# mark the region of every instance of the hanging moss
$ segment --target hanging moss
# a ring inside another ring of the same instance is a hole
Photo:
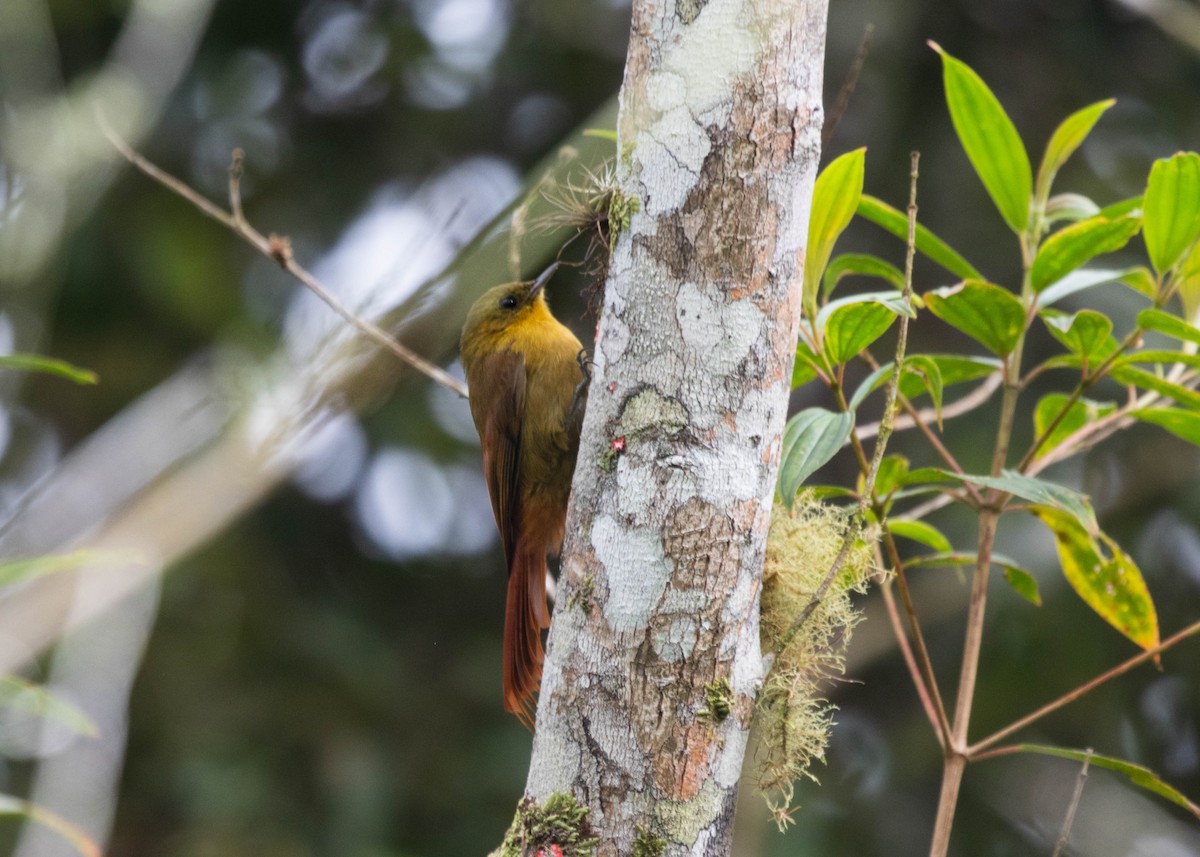
[[[795,781],[806,776],[815,779],[810,770],[813,760],[823,761],[835,710],[823,694],[828,680],[844,671],[844,655],[851,631],[862,617],[851,602],[850,593],[864,590],[872,568],[873,538],[863,538],[854,545],[831,585],[797,631],[793,628],[798,618],[808,609],[839,552],[851,521],[848,513],[801,494],[790,509],[777,500],[772,514],[763,573],[761,640],[764,653],[774,653],[774,660],[756,704],[755,723],[760,735],[757,763],[758,784],[781,829],[789,823]]]

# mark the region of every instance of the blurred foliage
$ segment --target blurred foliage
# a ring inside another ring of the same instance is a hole
[[[350,419],[296,481],[166,575],[158,620],[132,693],[128,747],[110,854],[174,857],[444,855],[487,852],[501,840],[524,782],[529,736],[501,710],[498,667],[504,580],[464,407],[410,380],[360,425]],[[473,164],[424,222],[389,221],[370,248],[417,266],[423,249],[461,218],[480,223],[500,208],[519,176],[618,88],[630,14],[619,0],[281,2],[220,2],[143,152],[219,200],[232,147],[247,150],[246,213],[260,228],[290,235],[300,258],[327,263],[371,211],[386,210],[465,162]],[[924,44],[931,37],[986,78],[1035,151],[1068,112],[1114,94],[1118,100],[1060,179],[1103,202],[1140,194],[1150,162],[1200,142],[1198,55],[1110,0],[964,0],[958,3],[836,0],[830,11],[826,90],[830,104],[869,20],[876,32],[864,72],[825,158],[867,146],[866,194],[894,203],[907,198],[908,151],[922,150],[921,220],[995,278],[1015,279],[1014,247],[960,149],[943,103],[940,60]],[[298,328],[299,286],[164,190],[126,170],[34,280],[0,292],[0,339],[17,351],[50,354],[96,371],[102,383],[85,389],[40,376],[6,385],[0,516],[72,446],[191,360],[269,352]],[[896,652],[884,644],[867,660],[852,649],[822,784],[798,787],[799,824],[783,837],[751,814],[740,822],[744,854],[924,854],[941,772],[934,744]],[[1186,443],[1148,425],[1113,439],[1075,466],[1105,528],[1141,566],[1167,632],[1194,618],[1200,581],[1200,462]],[[1000,583],[992,603],[975,707],[981,735],[1132,654],[1056,577],[1053,542],[1033,525],[1005,520],[1048,606],[1039,612]],[[1200,793],[1200,688],[1200,647],[1186,644],[1168,656],[1169,676],[1142,669],[1043,721],[1028,739],[1096,750],[1147,764],[1193,798]],[[1077,768],[1064,759],[990,761],[969,770],[955,832],[963,854],[1048,854]],[[1092,773],[1075,826],[1117,853],[1154,853],[1151,836],[1178,834],[1182,816],[1118,789],[1103,772]],[[49,5],[64,80],[83,81],[111,49],[130,1],[53,0]],[[965,588],[950,569],[923,569],[917,579],[935,665],[944,677],[957,665]],[[894,238],[856,219],[838,249],[897,257]],[[991,435],[980,430],[978,445],[954,450],[969,472],[987,470]],[[932,325],[916,351],[958,350],[966,338]],[[970,537],[971,517],[949,509],[935,523],[959,545]],[[17,793],[27,786],[30,762],[0,765],[0,790]],[[1106,314],[1131,317],[1139,304],[1114,290],[1098,297]],[[580,318],[569,278],[552,287],[560,317]],[[953,282],[936,264],[918,261],[918,291]],[[1031,363],[1055,352],[1051,335],[1035,329],[1026,348]],[[886,624],[870,607],[856,643]],[[385,276],[370,259],[357,258],[357,277]],[[1018,443],[1031,441],[1032,420],[1018,420]],[[979,425],[995,424],[995,408],[983,408]]]

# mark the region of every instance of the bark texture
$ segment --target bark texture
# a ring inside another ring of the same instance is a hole
[[[800,282],[812,187],[819,155],[826,1],[820,0],[636,0],[618,123],[618,170],[622,192],[639,207],[615,246],[594,356],[595,364],[568,521],[560,592],[549,642],[527,791],[536,801],[566,790],[588,805],[601,856],[635,853],[634,838],[663,841],[667,855],[728,853],[737,785],[763,666],[759,645],[759,586],[801,308]]]

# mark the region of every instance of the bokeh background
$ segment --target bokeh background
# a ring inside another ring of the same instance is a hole
[[[612,100],[620,83],[630,10],[623,0],[311,0],[2,0],[0,25],[0,348],[52,354],[97,371],[99,384],[82,388],[52,377],[0,375],[0,551],[11,558],[95,543],[128,547],[139,533],[156,547],[135,563],[124,553],[43,586],[0,590],[0,664],[73,699],[101,728],[97,739],[0,707],[0,792],[31,796],[92,832],[114,857],[388,857],[485,853],[498,843],[524,785],[530,737],[498,704],[503,570],[465,402],[368,353],[321,302],[225,230],[127,166],[97,131],[95,107],[148,158],[222,202],[232,148],[246,150],[245,212],[260,229],[289,235],[298,258],[363,314],[394,321],[406,342],[449,366],[464,306],[483,288],[545,264],[549,239],[511,226],[511,205],[548,171],[598,161],[607,143],[579,132],[612,125]],[[969,63],[992,85],[1035,154],[1067,112],[1112,95],[1119,100],[1059,181],[1103,204],[1140,193],[1152,159],[1200,146],[1200,7],[1190,0],[832,0],[826,67],[827,104],[841,85],[868,24],[875,26],[868,59],[825,157],[868,146],[866,191],[903,206],[910,149],[922,150],[921,217],[997,282],[1014,282],[1017,249],[954,141],[930,38]],[[868,595],[845,682],[830,689],[839,721],[826,762],[798,791],[797,827],[777,834],[754,794],[743,795],[738,855],[914,855],[926,853],[941,769],[935,745],[874,597]],[[1104,525],[1140,562],[1168,633],[1200,615],[1200,457],[1166,433],[1137,428],[1053,473],[1092,494]],[[1049,538],[1017,517],[1005,521],[1001,549],[1037,572],[1046,605],[1034,609],[997,582],[989,612],[975,722],[977,738],[1132,654],[1130,645],[1081,604],[1060,579]],[[1060,712],[1028,731],[1028,738],[1120,756],[1148,765],[1195,799],[1200,793],[1200,646],[1194,642]],[[954,847],[962,855],[1050,855],[1076,776],[1073,762],[1017,756],[968,769]],[[1200,828],[1183,812],[1103,771],[1092,771],[1078,812],[1071,854],[1183,857],[1200,853]],[[952,571],[928,570],[915,582],[943,690],[952,690],[967,587]],[[946,426],[950,445],[968,467],[986,468],[994,406]],[[0,853],[36,857],[73,853],[56,833],[0,820]],[[567,272],[551,288],[556,308],[586,338],[585,277]],[[868,224],[856,224],[839,248],[869,250],[901,263],[903,247]],[[1115,285],[1085,299],[1128,323],[1138,301]],[[970,346],[929,320],[915,327],[916,347],[940,350]],[[961,548],[973,545],[970,516],[948,509],[936,520]],[[943,271],[918,267],[918,290],[947,284]],[[851,479],[850,463],[835,460],[822,477]],[[921,446],[901,437],[896,448],[926,462]],[[802,390],[795,404],[819,401],[819,390]]]

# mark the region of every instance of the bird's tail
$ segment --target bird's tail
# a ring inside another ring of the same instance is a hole
[[[522,540],[517,546],[509,572],[503,646],[503,692],[505,709],[516,716],[532,732],[534,724],[535,696],[540,682],[543,659],[541,630],[549,625],[545,591],[547,567],[545,547]]]

